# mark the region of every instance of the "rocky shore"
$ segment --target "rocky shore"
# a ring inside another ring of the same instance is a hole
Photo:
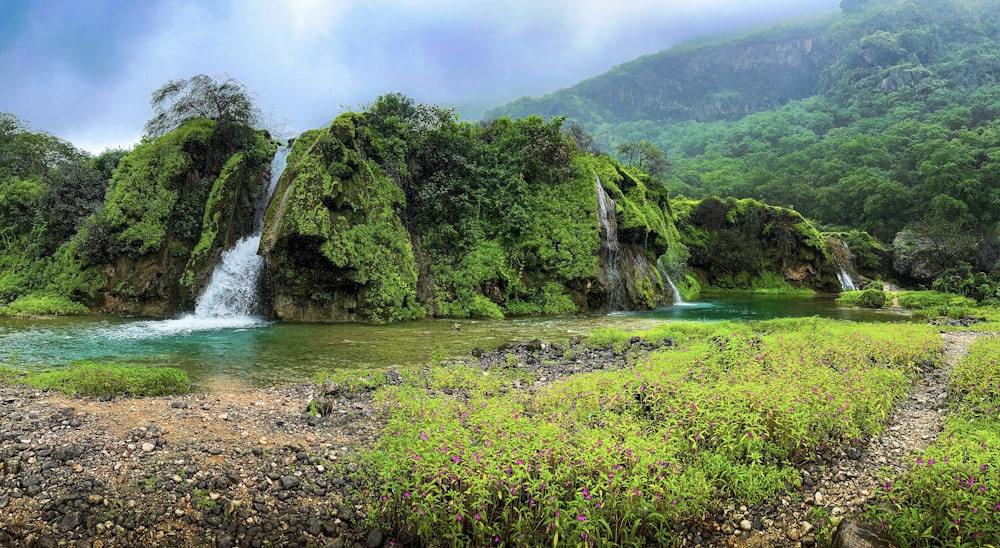
[[[301,385],[234,393],[197,393],[174,397],[112,400],[72,397],[20,387],[0,385],[0,546],[332,546],[388,546],[387,534],[365,512],[369,502],[360,455],[381,431],[381,414],[368,392],[347,392],[336,385]],[[819,455],[801,469],[802,487],[756,508],[730,506],[703,521],[678,528],[686,546],[817,546],[816,516],[837,520],[861,512],[873,499],[884,470],[902,471],[912,463],[911,455],[933,443],[944,416],[948,369],[929,369],[891,419],[887,431],[861,445]],[[637,339],[628,342],[624,351],[589,349],[572,340],[571,352],[536,341],[478,353],[467,362],[485,368],[521,367],[534,371],[538,387],[565,376],[601,369],[626,367],[646,351],[674,344],[669,338],[653,344]],[[944,334],[949,363],[964,353],[975,334]],[[387,382],[399,382],[399,372],[388,371]],[[310,401],[325,401],[320,415]]]

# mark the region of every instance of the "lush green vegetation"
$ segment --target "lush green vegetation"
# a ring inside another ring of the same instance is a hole
[[[24,312],[28,314],[57,312],[50,301],[37,310],[30,305],[38,302],[38,293],[66,294],[58,289],[59,281],[68,281],[58,257],[62,247],[101,205],[107,184],[124,151],[110,149],[95,158],[76,149],[70,144],[44,132],[34,131],[12,113],[0,113],[0,308],[20,299],[18,306],[3,308],[8,314]]]
[[[608,288],[598,284],[601,231],[598,225],[597,182],[614,202],[618,240],[633,259],[625,273],[631,302],[650,307],[662,301],[667,290],[654,266],[670,245],[673,220],[664,185],[637,168],[628,169],[610,156],[597,156],[583,150],[578,140],[586,139],[556,119],[498,119],[486,124],[460,123],[452,111],[418,103],[397,93],[380,97],[362,111],[342,114],[326,129],[306,132],[296,141],[285,173],[269,210],[263,247],[276,266],[278,301],[296,303],[277,310],[280,317],[362,318],[379,321],[403,319],[427,314],[497,318],[508,315],[569,313],[606,306]]]
[[[754,200],[706,198],[702,200],[678,200],[674,202],[680,239],[685,249],[687,265],[705,272],[706,280],[714,289],[790,293],[800,290],[811,293],[813,289],[824,288],[834,290],[834,276],[831,267],[831,257],[824,239],[814,226],[794,211],[785,208],[768,206]]]
[[[376,477],[372,487],[382,493],[377,513],[396,534],[468,544],[546,544],[560,541],[641,546],[649,539],[661,545],[677,544],[672,526],[729,503],[752,504],[767,499],[799,480],[793,466],[830,447],[854,443],[879,431],[894,402],[906,392],[918,364],[941,359],[941,340],[933,328],[915,325],[859,325],[812,319],[745,324],[672,324],[640,335],[651,341],[673,336],[680,344],[649,356],[627,371],[587,373],[530,392],[512,370],[484,372],[475,367],[455,365],[429,370],[439,384],[408,380],[375,392],[389,414],[389,425],[369,458]],[[609,331],[595,332],[592,345],[615,345],[634,335]],[[443,385],[460,398],[435,397],[426,389]]]
[[[936,442],[923,453],[914,457],[913,467],[899,478],[887,477],[883,485],[882,496],[887,504],[869,511],[869,518],[882,522],[903,546],[990,546],[1000,535],[1000,404],[1000,340],[991,337],[979,340],[952,373],[949,390],[950,415]]]
[[[88,309],[84,305],[71,301],[65,297],[46,294],[30,294],[18,298],[5,306],[0,306],[0,316],[24,316],[47,315],[70,315],[87,313]]]
[[[995,0],[873,0],[842,4],[843,13],[813,20],[792,22],[749,35],[683,45],[627,63],[603,75],[536,100],[523,99],[494,112],[511,115],[543,114],[568,116],[594,134],[596,146],[613,152],[624,144],[647,141],[662,148],[671,166],[664,180],[674,193],[696,198],[708,196],[751,198],[791,208],[825,226],[865,230],[886,245],[893,244],[897,255],[895,279],[929,284],[946,270],[967,263],[976,272],[991,273],[995,264],[1000,191],[996,188],[1000,106],[999,3]]]
[[[81,362],[59,369],[43,372],[20,373],[15,369],[0,367],[0,382],[25,385],[41,389],[53,389],[69,395],[104,396],[128,396],[135,397],[172,395],[186,393],[190,388],[190,382],[186,374],[181,370],[168,367],[155,367],[131,366],[107,363]]]

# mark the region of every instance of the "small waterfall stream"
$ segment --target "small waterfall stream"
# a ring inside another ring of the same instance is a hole
[[[839,241],[833,242],[827,242],[837,268],[837,277],[843,291],[854,291],[858,289],[848,268],[851,263],[851,256],[850,251],[847,245]]]
[[[261,314],[260,305],[260,283],[265,261],[257,253],[263,231],[264,216],[268,204],[284,169],[290,148],[283,146],[278,148],[271,164],[271,174],[265,198],[257,206],[254,221],[254,233],[238,241],[233,247],[223,253],[220,263],[215,267],[207,287],[197,301],[194,318],[199,319],[217,318],[237,319]]]
[[[673,297],[673,304],[678,306],[682,306],[687,304],[684,300],[680,292],[672,280],[668,275],[664,274],[664,277],[671,289]]]
[[[838,265],[837,278],[841,285],[843,291],[853,291],[858,290],[852,279],[843,266]]]
[[[610,285],[609,292],[609,311],[627,310],[627,292],[620,268],[619,261],[619,245],[617,232],[616,209],[615,203],[604,189],[599,177],[595,173],[595,180],[599,222],[601,230],[601,249],[604,261],[606,274]]]

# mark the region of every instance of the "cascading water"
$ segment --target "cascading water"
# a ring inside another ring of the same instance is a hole
[[[264,216],[269,201],[285,168],[289,147],[279,147],[271,164],[271,176],[265,197],[257,206],[254,222],[254,232],[238,241],[232,248],[224,252],[195,308],[194,318],[233,319],[247,318],[260,314],[260,285],[264,262],[257,252],[263,232]]]
[[[838,265],[838,269],[837,276],[840,283],[843,291],[853,291],[857,290],[856,286],[853,281],[851,277],[843,266]]]
[[[619,245],[617,233],[617,223],[615,215],[616,207],[615,203],[605,191],[599,177],[595,173],[595,180],[599,222],[601,230],[601,248],[604,261],[606,274],[610,285],[609,294],[609,309],[613,311],[627,309],[627,292],[620,269],[619,260]]]
[[[841,248],[832,247],[831,251],[837,266],[837,278],[841,285],[842,291],[856,291],[857,287],[852,277],[848,271],[847,267],[850,263],[850,251],[846,244],[838,242]]]
[[[682,306],[687,304],[684,300],[680,292],[672,280],[668,275],[664,274],[664,277],[671,289],[673,297],[673,304],[678,306]]]

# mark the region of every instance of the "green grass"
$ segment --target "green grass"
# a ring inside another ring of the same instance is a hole
[[[933,309],[966,308],[965,309],[975,308],[977,304],[975,300],[970,298],[948,293],[944,293],[936,291],[900,291],[896,296],[901,307],[918,310]]]
[[[640,335],[651,341],[674,336],[679,345],[654,353],[626,371],[582,373],[536,391],[507,387],[476,390],[480,382],[508,384],[512,380],[462,375],[468,398],[438,398],[413,383],[376,392],[388,414],[388,426],[369,457],[380,502],[376,511],[393,533],[468,545],[537,545],[558,543],[611,545],[678,544],[673,527],[729,503],[753,505],[799,483],[796,466],[831,447],[851,444],[880,431],[895,402],[907,392],[918,363],[941,360],[941,338],[929,325],[865,325],[808,318],[748,324],[668,325]],[[595,337],[613,345],[632,335],[601,332]]]
[[[1000,339],[990,337],[976,342],[967,356],[953,371],[949,392],[951,413],[939,438],[926,452],[914,457],[913,468],[898,478],[886,477],[881,494],[887,505],[870,510],[869,518],[884,525],[903,546],[991,546],[1000,536]]]
[[[190,382],[186,373],[178,369],[166,367],[149,367],[87,362],[79,362],[62,369],[42,372],[19,373],[10,368],[0,368],[0,382],[8,384],[19,384],[41,389],[53,389],[69,395],[112,396],[130,396],[135,397],[172,395],[186,393],[190,388]]]

